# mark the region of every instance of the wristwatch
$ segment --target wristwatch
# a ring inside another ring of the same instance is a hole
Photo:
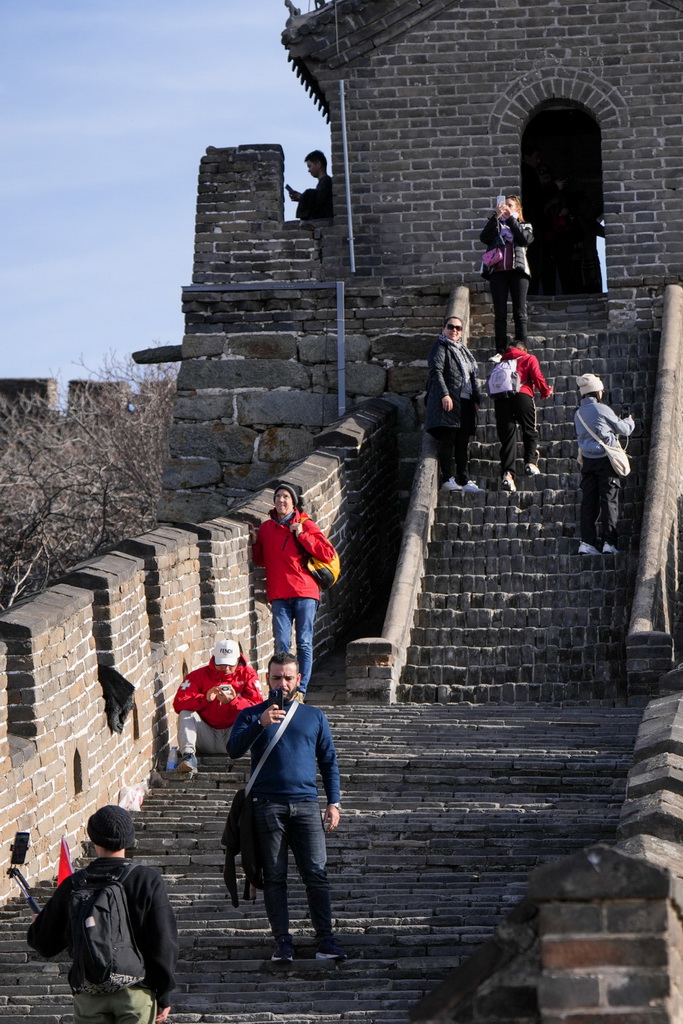
[[[329,805],[333,807],[334,807],[341,811],[342,807],[341,803],[339,802],[335,802]]]

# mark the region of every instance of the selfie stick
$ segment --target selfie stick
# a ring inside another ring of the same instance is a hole
[[[20,888],[21,892],[32,911],[36,914],[40,913],[41,908],[30,892],[30,888],[24,877],[17,867],[13,866],[7,869],[7,873],[10,877],[14,878]]]

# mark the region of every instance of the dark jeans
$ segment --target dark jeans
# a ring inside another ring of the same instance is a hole
[[[537,443],[538,437],[535,402],[530,395],[521,392],[495,399],[494,404],[498,436],[501,444],[500,460],[501,464],[501,476],[510,471],[514,477],[514,468],[516,453],[516,435],[517,425],[521,427],[524,450],[524,462],[535,464],[538,457]]]
[[[508,346],[507,337],[507,304],[509,295],[512,302],[513,319],[515,327],[515,340],[527,341],[527,308],[526,301],[529,284],[528,278],[518,270],[509,271],[492,271],[489,280],[494,310],[494,324],[495,340],[497,351],[504,352]]]
[[[459,427],[433,427],[428,431],[437,441],[437,454],[442,482],[448,481],[453,476],[457,484],[464,485],[470,480],[467,472],[468,464],[468,451],[470,439],[474,431],[476,416],[473,400],[469,399],[461,399],[461,422]],[[455,473],[453,468],[455,462]]]
[[[289,935],[289,915],[287,897],[288,848],[292,850],[298,870],[305,886],[311,919],[317,940],[332,935],[332,924],[330,890],[326,869],[326,845],[319,804],[312,801],[281,803],[253,798],[254,823],[259,857],[264,874],[264,905],[273,934],[276,939]]]
[[[581,540],[597,548],[597,521],[600,516],[603,541],[617,547],[618,502],[621,485],[620,478],[615,474],[608,457],[604,456],[599,458],[583,458],[581,482],[582,497],[580,517]]]

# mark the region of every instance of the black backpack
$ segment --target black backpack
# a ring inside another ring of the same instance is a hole
[[[106,874],[93,873],[87,868],[75,873],[72,879],[73,888],[69,898],[68,910],[71,933],[71,952],[73,964],[69,974],[69,982],[73,992],[101,993],[117,991],[139,982],[145,977],[145,966],[131,929],[127,898],[122,882],[136,865],[125,863]]]

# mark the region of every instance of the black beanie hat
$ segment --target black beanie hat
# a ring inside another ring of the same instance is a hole
[[[274,496],[280,489],[284,489],[289,492],[292,498],[295,508],[301,511],[303,507],[302,504],[302,487],[283,480],[277,482],[274,488]]]
[[[131,816],[125,809],[114,805],[106,805],[94,813],[89,819],[87,825],[87,831],[90,838],[95,845],[111,851],[116,851],[132,847],[136,840],[135,830]]]

